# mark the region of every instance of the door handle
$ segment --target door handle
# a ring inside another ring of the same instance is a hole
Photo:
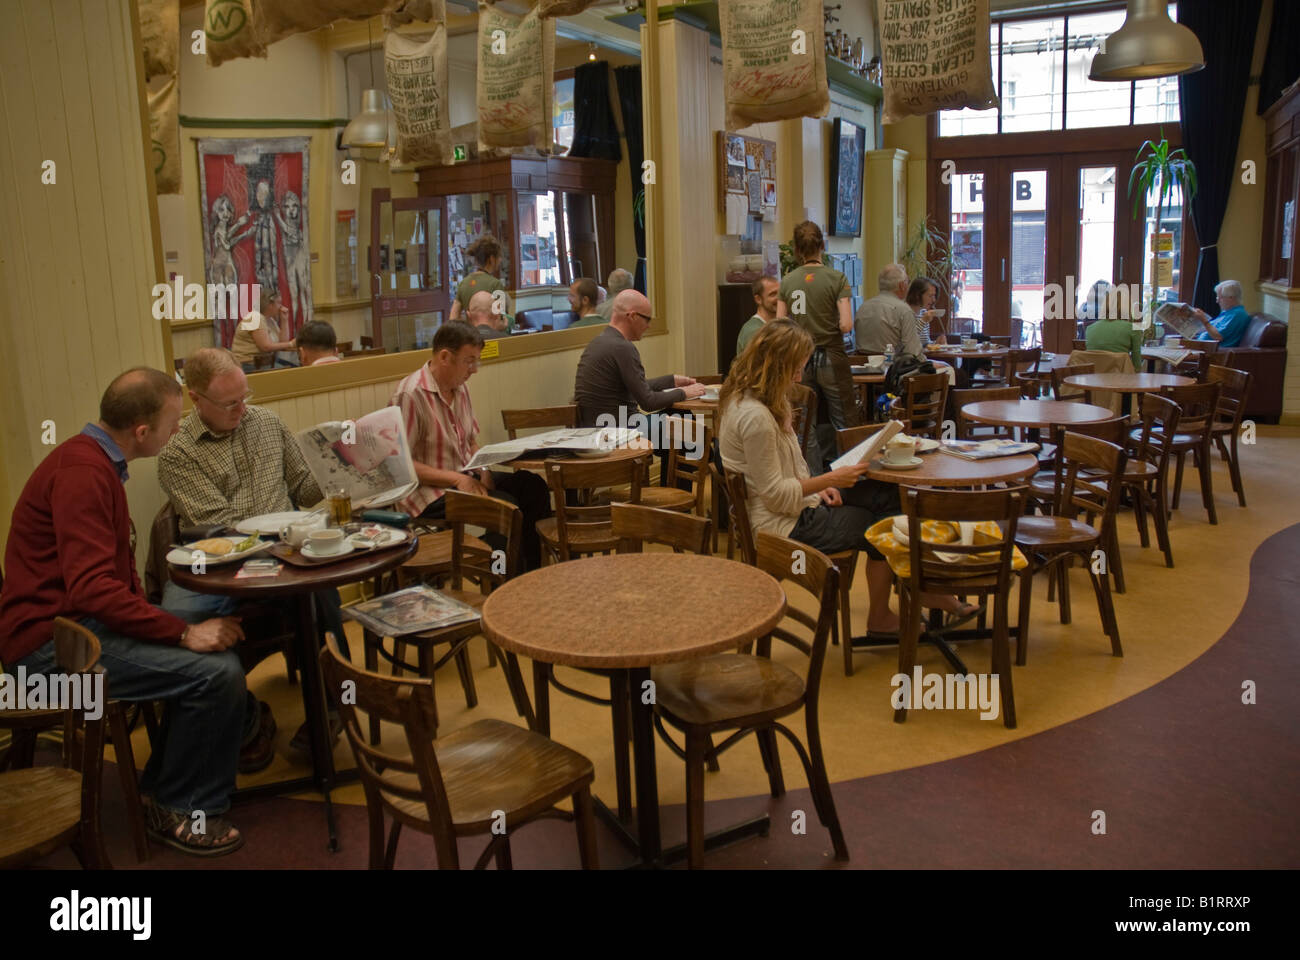
[[[1125,275],[1124,268],[1125,258],[1121,255],[1119,259],[1119,279],[1122,283]]]
[[[1006,281],[1006,259],[1005,257],[1001,259],[1001,281],[1004,282]]]

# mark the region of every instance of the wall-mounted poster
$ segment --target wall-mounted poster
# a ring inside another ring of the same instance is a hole
[[[983,270],[982,224],[952,224],[952,249],[954,269],[961,270]]]
[[[863,172],[865,144],[865,128],[839,117],[833,121],[830,179],[831,188],[830,205],[831,216],[829,234],[836,236],[861,236]]]
[[[277,289],[289,311],[288,325],[279,332],[284,339],[292,338],[313,316],[308,240],[308,137],[256,139],[198,139],[201,212],[207,282],[211,284],[260,284],[263,289]],[[229,348],[240,316],[232,303],[223,317],[213,317],[215,343]]]

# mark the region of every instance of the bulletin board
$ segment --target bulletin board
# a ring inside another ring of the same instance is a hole
[[[776,143],[719,130],[717,134],[717,149],[719,161],[718,211],[725,214],[729,194],[738,197],[744,196],[749,216],[763,217],[765,207],[775,208],[777,200],[776,181]]]

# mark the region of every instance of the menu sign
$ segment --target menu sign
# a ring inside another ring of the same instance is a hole
[[[826,75],[823,6],[819,0],[721,0],[719,9],[726,104],[726,130],[736,130],[754,123],[806,116],[819,117],[828,114],[830,102]]]
[[[981,110],[998,106],[998,97],[992,81],[989,36],[989,0],[877,0],[882,51],[885,123],[896,122],[904,117],[965,108]]]

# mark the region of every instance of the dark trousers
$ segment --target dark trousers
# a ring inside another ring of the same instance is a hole
[[[540,540],[536,528],[537,522],[552,516],[549,489],[545,481],[536,474],[523,470],[514,472],[490,472],[493,486],[488,495],[519,507],[523,516],[523,533],[521,554],[524,571],[533,570],[540,566],[541,552]],[[445,519],[445,501],[441,497],[427,506],[420,516],[430,519]],[[495,533],[489,533],[482,539],[495,549],[504,549],[506,539]]]
[[[857,408],[857,396],[848,359],[842,348],[817,347],[803,372],[803,382],[818,394],[820,401],[819,406],[825,410],[830,424],[817,423],[814,434],[818,442],[816,451],[806,451],[805,459],[809,452],[821,455],[819,462],[808,461],[809,469],[814,475],[822,472],[824,465],[838,457],[835,431],[858,425],[860,421]]]

